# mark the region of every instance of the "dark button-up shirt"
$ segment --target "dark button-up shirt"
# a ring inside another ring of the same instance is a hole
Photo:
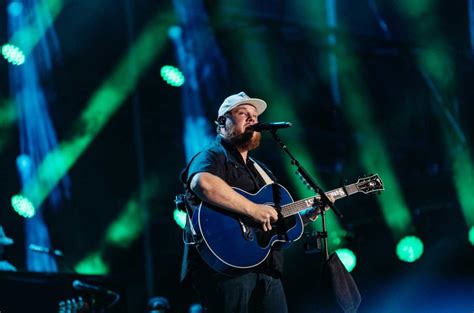
[[[252,161],[248,159],[244,162],[243,158],[236,148],[222,137],[218,135],[216,139],[212,144],[197,155],[191,162],[187,171],[186,180],[186,191],[188,202],[194,206],[199,204],[201,200],[191,191],[189,185],[194,175],[201,172],[208,172],[221,178],[232,187],[236,187],[241,189],[250,193],[255,193],[265,185],[266,183],[254,166]],[[264,272],[276,276],[280,276],[282,271],[282,263],[283,263],[281,251],[272,248],[272,251],[265,261],[254,270]],[[185,247],[185,254],[183,262],[182,279],[184,279],[188,272],[207,266],[199,257],[196,249]],[[262,163],[258,162],[272,180],[276,181],[275,177]]]

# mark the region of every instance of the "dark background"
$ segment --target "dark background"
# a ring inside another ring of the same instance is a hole
[[[374,197],[357,196],[340,202],[339,207],[345,216],[341,222],[353,235],[351,242],[358,256],[357,266],[352,273],[364,298],[360,312],[472,312],[474,308],[474,256],[453,183],[451,166],[442,136],[446,118],[416,64],[416,51],[424,47],[413,26],[423,25],[423,19],[413,20],[402,16],[393,1],[374,1],[391,32],[391,38],[386,38],[368,1],[337,1],[339,26],[334,32],[341,38],[346,38],[360,64],[360,79],[372,98],[371,105],[379,135],[383,140],[414,222],[418,234],[424,241],[425,253],[417,263],[402,263],[394,254],[395,244]],[[186,95],[162,81],[159,71],[163,64],[177,64],[174,45],[168,40],[162,52],[144,73],[134,91],[135,98],[129,97],[70,170],[71,196],[58,210],[44,210],[53,246],[64,251],[65,257],[60,266],[65,273],[90,251],[100,248],[104,232],[139,186],[138,159],[133,120],[133,99],[138,99],[145,174],[156,173],[159,186],[149,201],[155,294],[169,297],[174,312],[183,312],[194,299],[192,292],[178,285],[182,248],[181,231],[173,220],[174,196],[182,190],[177,175],[185,165],[182,98]],[[268,112],[276,111],[272,101],[274,94],[260,91],[261,81],[252,80],[252,73],[260,70],[242,49],[256,43],[266,48],[260,53],[272,61],[267,83],[281,89],[291,98],[302,132],[287,130],[280,132],[289,147],[296,140],[303,141],[323,184],[329,188],[339,186],[341,179],[353,180],[365,172],[357,156],[357,131],[352,128],[345,115],[346,101],[337,106],[332,99],[325,65],[328,48],[324,38],[330,31],[322,21],[305,17],[307,3],[303,1],[267,1],[244,5],[245,1],[204,1],[210,25],[227,67],[227,77],[215,85],[214,94],[203,96],[204,112],[210,123],[214,120],[218,106],[226,96],[244,90],[251,96],[265,99],[269,105]],[[132,20],[135,36],[157,11],[175,10],[172,2],[138,0],[130,2],[128,11],[124,1],[88,1],[66,1],[54,24],[59,40],[61,54],[55,60],[53,72],[44,84],[51,87],[47,94],[50,115],[60,141],[71,136],[71,128],[93,93],[112,70],[130,45],[127,27]],[[458,102],[447,101],[443,105],[452,111],[467,139],[467,146],[472,148],[473,55],[469,33],[468,1],[434,1],[434,12],[454,60],[452,71],[456,83],[450,99],[456,98]],[[7,143],[0,153],[0,222],[16,244],[7,250],[6,257],[22,271],[26,268],[24,248],[23,220],[10,208],[10,198],[21,188],[14,161],[20,150],[17,126],[8,131],[2,133]],[[139,236],[128,249],[106,247],[105,256],[111,267],[110,285],[123,291],[122,307],[129,312],[143,312],[146,301],[143,236]],[[318,307],[318,284],[320,256],[304,254],[302,240],[287,251],[284,282],[291,312],[315,312]],[[292,186],[283,166],[288,160],[269,136],[264,135],[262,146],[254,155],[266,162],[280,178],[282,184]],[[2,60],[0,64],[0,95],[5,98],[9,93],[8,64]],[[0,42],[7,42],[6,3],[2,2],[0,8]],[[174,15],[162,23],[171,25],[180,23]]]

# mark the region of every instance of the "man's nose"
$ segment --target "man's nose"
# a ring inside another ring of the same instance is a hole
[[[250,115],[247,116],[247,121],[252,122],[252,124],[258,123],[257,122],[257,118]]]

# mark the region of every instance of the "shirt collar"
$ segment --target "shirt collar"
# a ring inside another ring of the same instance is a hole
[[[221,135],[217,135],[216,141],[220,144],[235,158],[240,162],[243,164],[247,164],[244,161],[242,156],[235,146],[227,140],[222,136]],[[247,161],[249,160],[249,156],[247,155]]]

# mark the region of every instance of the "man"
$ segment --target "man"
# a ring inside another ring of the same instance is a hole
[[[276,181],[275,177],[264,165],[249,158],[249,151],[257,148],[260,142],[261,134],[252,130],[251,126],[258,122],[259,115],[265,111],[267,104],[262,100],[248,97],[243,91],[225,99],[218,111],[216,140],[208,147],[195,156],[181,176],[186,186],[186,199],[192,208],[202,201],[240,215],[248,217],[260,225],[264,231],[270,231],[273,225],[278,219],[278,214],[275,208],[271,206],[252,202],[231,188],[236,187],[251,193],[255,193],[270,181]],[[283,265],[281,251],[274,247],[268,257],[251,272],[236,276],[229,276],[213,271],[200,257],[195,247],[186,245],[183,263],[182,279],[190,279],[193,286],[199,294],[202,302],[210,313],[262,312],[287,313],[287,305],[281,279]]]
[[[5,246],[12,245],[14,241],[11,238],[7,237],[2,226],[0,226],[0,271],[17,271],[16,267],[12,265],[12,264],[5,260],[3,260],[3,255],[5,247]]]

